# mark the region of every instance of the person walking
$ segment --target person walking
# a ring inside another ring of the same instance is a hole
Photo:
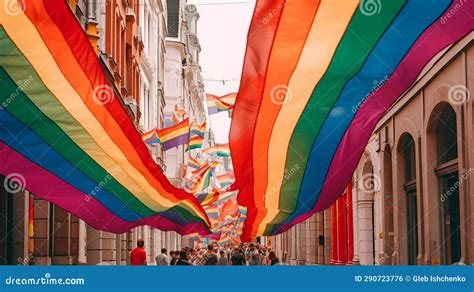
[[[261,263],[261,259],[259,250],[252,244],[250,244],[250,248],[248,254],[248,259],[249,265],[260,265]]]
[[[206,254],[205,253],[204,258],[205,260],[204,265],[217,265],[218,263],[218,258],[216,254],[215,254],[213,250],[214,248],[212,244],[209,244],[208,246],[208,250]]]
[[[191,266],[192,264],[188,259],[187,251],[185,250],[181,250],[180,252],[179,250],[179,255],[175,265],[182,265]]]
[[[229,265],[228,264],[228,259],[226,255],[224,250],[220,250],[219,254],[220,254],[218,261],[218,265],[225,266]]]
[[[161,254],[160,254],[155,257],[156,265],[161,266],[166,266],[168,265],[168,261],[167,250],[166,248],[162,248],[161,250]]]
[[[269,258],[270,264],[271,265],[280,265],[280,261],[278,257],[277,257],[275,252],[274,251],[270,251],[268,258]]]
[[[147,265],[147,257],[146,252],[144,248],[144,240],[142,239],[138,239],[137,242],[137,247],[131,251],[130,256],[130,264],[133,265]]]
[[[176,265],[176,263],[179,259],[178,254],[178,252],[174,251],[170,251],[171,261],[170,260],[170,265]]]
[[[237,248],[235,248],[233,253],[231,257],[231,264],[234,265],[245,265],[245,258],[243,253],[241,249]]]

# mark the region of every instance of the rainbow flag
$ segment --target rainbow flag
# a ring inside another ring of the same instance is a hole
[[[224,244],[231,243],[232,241],[228,234],[226,233],[220,236],[222,237],[218,240],[218,244]]]
[[[183,145],[189,142],[189,119],[186,119],[176,125],[171,127],[158,130],[158,136],[161,143],[164,151],[165,151],[178,146]]]
[[[463,1],[461,8],[458,1],[442,0],[358,0],[308,1],[303,5],[297,1],[286,1],[264,27],[259,22],[274,11],[274,0],[257,0],[252,22],[249,30],[242,77],[234,110],[230,137],[235,175],[240,188],[239,203],[248,208],[248,216],[241,239],[247,241],[257,236],[278,234],[330,206],[344,190],[354,171],[375,126],[384,113],[414,82],[424,67],[440,52],[473,31],[472,12],[474,8],[474,1]],[[446,21],[442,21],[445,14],[457,8],[461,10]],[[286,54],[278,54],[283,49]],[[270,191],[274,195],[266,196]]]
[[[224,193],[219,193],[216,197],[215,201],[213,201],[217,204],[225,202],[230,199],[236,196],[236,192],[222,192]]]
[[[158,134],[157,129],[154,129],[144,134],[142,137],[143,142],[150,145],[154,144],[159,143],[161,142],[159,137]]]
[[[208,108],[208,112],[210,116],[211,115],[215,114],[219,112],[217,106],[216,102],[218,101],[218,97],[215,95],[210,94],[206,94],[206,99]]]
[[[201,192],[207,188],[208,188],[210,184],[210,180],[213,174],[215,167],[207,163],[205,163],[202,167],[192,172],[193,177],[191,178],[191,182],[189,185],[189,189],[191,193],[194,193]]]
[[[166,128],[176,125],[177,124],[173,121],[173,117],[174,113],[164,113],[164,122],[163,126]]]
[[[203,150],[203,152],[207,154],[212,156],[223,157],[229,157],[230,155],[230,153],[229,144],[217,144],[215,145]]]
[[[197,159],[190,156],[188,160],[188,167],[192,168],[196,170],[200,168],[201,166],[201,164]]]
[[[208,123],[204,122],[200,125],[196,124],[192,124],[190,128],[190,137],[197,136],[204,138],[205,136],[205,135],[207,124]]]
[[[224,111],[228,111],[232,109],[234,107],[237,95],[237,93],[231,93],[217,98],[216,103],[216,107],[219,112]]]
[[[196,193],[195,196],[198,202],[202,205],[202,202],[206,200],[206,198],[212,193],[207,192],[204,192],[200,193]]]
[[[185,116],[186,114],[186,112],[180,105],[176,104],[175,106],[175,110],[173,113],[172,118],[171,116],[172,121],[176,124],[180,123]]]
[[[202,137],[198,136],[194,136],[189,139],[188,150],[193,150],[202,148],[202,147],[204,140]]]
[[[216,202],[219,198],[219,193],[215,192],[209,192],[211,193],[206,193],[206,195],[200,203],[203,206],[210,205]],[[198,200],[199,202],[199,199]]]
[[[208,205],[210,206],[205,206],[203,207],[207,215],[210,219],[212,218],[214,219],[219,218],[219,213],[220,215],[219,208],[217,206],[213,205]]]
[[[225,187],[233,184],[235,180],[235,176],[231,173],[227,173],[219,176],[217,176],[217,180],[219,183],[221,187]]]
[[[209,115],[215,114],[223,111],[227,111],[233,109],[236,100],[237,94],[238,93],[231,93],[220,97],[212,94],[206,94],[206,98],[208,107],[208,111]]]
[[[110,83],[89,40],[66,1],[42,0],[0,0],[0,106],[0,153],[1,157],[0,174],[11,180],[11,173],[16,174],[27,183],[22,186],[35,195],[56,205],[82,219],[93,228],[120,234],[139,225],[148,225],[163,230],[173,230],[181,234],[197,232],[202,235],[210,234],[210,220],[193,195],[173,186],[156,164]],[[12,13],[6,7],[17,10]]]
[[[195,125],[195,124],[191,125],[190,130],[190,137],[188,149],[190,150],[202,148],[202,147],[204,140],[206,129],[206,122],[202,123],[204,124],[199,125]]]

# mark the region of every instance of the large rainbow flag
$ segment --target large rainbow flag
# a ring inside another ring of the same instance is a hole
[[[95,228],[121,234],[133,227],[146,224],[164,230],[173,230],[183,234],[195,232],[204,235],[209,234],[210,222],[204,210],[192,195],[172,186],[150,156],[146,147],[111,86],[88,39],[65,1],[51,0],[0,0],[0,124],[0,174],[9,177],[15,175],[24,177],[24,187],[34,194],[61,207],[82,219]]]
[[[474,1],[426,0],[321,0],[289,1],[257,0],[256,6],[248,35],[247,47],[240,87],[234,110],[230,136],[230,144],[239,191],[238,202],[249,209],[242,238],[245,242],[258,235],[273,235],[284,231],[315,213],[329,207],[343,192],[353,173],[375,126],[386,110],[413,84],[420,73],[437,54],[472,31],[474,26]]]

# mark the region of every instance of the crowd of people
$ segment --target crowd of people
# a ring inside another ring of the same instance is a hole
[[[165,248],[161,248],[161,253],[155,257],[156,265],[164,266],[173,265],[193,265],[197,266],[202,265],[217,265],[222,266],[233,265],[237,266],[248,265],[283,265],[283,264],[272,249],[257,243],[241,244],[237,245],[231,244],[219,245],[214,243],[197,249],[186,247],[178,251],[169,251]],[[130,254],[130,265],[147,265],[147,258],[143,240],[139,239],[137,242],[137,246]]]

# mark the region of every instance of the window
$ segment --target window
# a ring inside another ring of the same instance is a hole
[[[450,107],[446,107],[441,113],[438,118],[439,121],[436,129],[437,143],[438,162],[441,164],[451,161],[457,158],[458,154],[457,149],[457,141],[456,120],[456,116],[454,110]]]
[[[168,33],[170,37],[178,38],[179,34],[179,19],[180,1],[178,0],[167,0],[167,7],[168,29]]]
[[[417,265],[418,245],[418,222],[417,215],[418,215],[417,206],[416,171],[416,165],[415,144],[413,139],[409,134],[405,134],[400,141],[400,146],[399,150],[402,156],[402,162],[404,166],[404,176],[405,180],[403,186],[405,193],[406,210],[407,246],[407,261],[408,265]]]
[[[435,134],[436,132],[437,162],[438,166],[435,170],[438,176],[439,181],[440,201],[441,239],[440,245],[442,255],[441,259],[443,264],[452,264],[460,261],[461,255],[461,231],[460,202],[459,189],[460,187],[457,158],[458,158],[457,141],[456,114],[451,106],[445,104],[438,112],[433,114],[436,123]]]

